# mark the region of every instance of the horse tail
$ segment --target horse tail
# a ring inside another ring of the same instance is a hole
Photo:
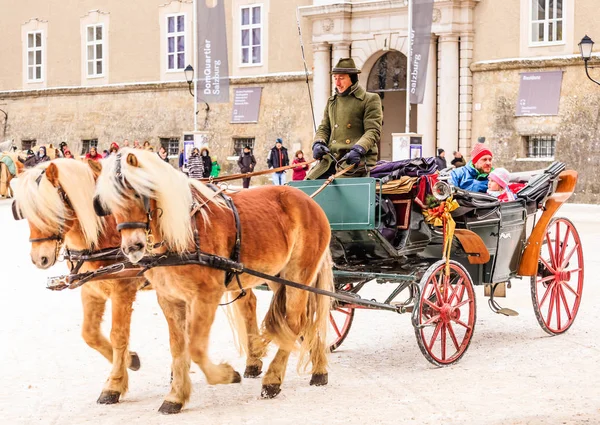
[[[321,351],[328,352],[327,332],[329,327],[329,320],[331,304],[331,297],[316,294],[311,292],[309,296],[307,310],[307,320],[303,334],[303,338],[300,350],[298,370],[306,369],[311,358],[322,358],[325,364],[312,364],[312,374],[320,373],[327,368],[327,355],[315,357],[310,355],[311,352]],[[321,263],[314,286],[318,289],[334,292],[333,263],[329,247],[327,247],[322,259]]]
[[[277,288],[273,288],[274,294],[268,311],[263,321],[263,334],[267,341],[272,341],[282,349],[288,351],[292,351],[297,348],[297,336],[288,325],[286,314],[286,300],[287,298],[285,285],[277,285]]]
[[[236,299],[240,293],[239,291],[227,291],[224,296],[226,304],[225,311],[233,336],[236,348],[241,355],[248,355],[248,347],[249,343],[248,338],[248,334],[244,317],[244,312],[242,309],[241,300],[236,301]],[[248,289],[248,296],[253,296],[252,291]]]

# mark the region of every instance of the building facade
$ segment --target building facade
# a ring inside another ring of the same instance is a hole
[[[593,174],[598,167],[600,88],[587,79],[577,44],[585,34],[600,40],[600,25],[594,20],[597,0],[434,0],[430,50],[424,102],[411,108],[410,131],[423,135],[423,156],[435,155],[437,148],[444,148],[448,157],[457,149],[467,156],[475,142],[485,139],[495,153],[495,163],[515,171],[543,168],[556,159],[581,172],[575,201],[599,203],[600,187]],[[3,138],[26,144],[68,141],[81,152],[96,142],[102,150],[113,140],[150,140],[155,147],[162,143],[176,151],[181,145],[183,132],[194,129],[193,99],[190,95],[182,69],[194,60],[193,30],[194,4],[191,0],[155,1],[64,1],[59,8],[38,0],[17,5],[0,0],[4,13],[0,33],[0,107],[8,116],[0,126]],[[405,132],[408,6],[407,0],[340,1],[336,0],[229,0],[225,1],[230,71],[230,99],[238,88],[262,87],[258,121],[232,124],[233,104],[199,104],[198,129],[207,131],[210,147],[224,165],[225,171],[236,171],[234,155],[243,144],[253,144],[260,168],[266,167],[266,156],[276,137],[282,137],[289,150],[309,149],[314,129],[296,21],[301,22],[316,124],[320,122],[326,102],[333,90],[330,69],[341,57],[352,57],[362,70],[360,81],[368,90],[381,94],[385,118],[379,152],[382,159],[392,159],[392,134]],[[555,111],[523,113],[524,78],[540,78],[550,71],[560,71]]]

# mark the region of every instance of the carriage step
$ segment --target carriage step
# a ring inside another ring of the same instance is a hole
[[[508,308],[500,308],[499,310],[495,311],[497,314],[501,314],[507,316],[517,316],[520,314],[516,311]]]

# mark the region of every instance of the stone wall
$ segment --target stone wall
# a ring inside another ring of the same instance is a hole
[[[98,151],[107,150],[112,140],[120,143],[127,138],[132,146],[134,140],[149,140],[157,151],[160,137],[179,137],[182,147],[183,132],[194,130],[193,100],[185,83],[158,83],[90,88],[56,89],[22,92],[0,92],[0,103],[9,116],[4,139],[14,139],[19,147],[22,140],[37,139],[37,145],[53,143],[56,147],[65,140],[74,154],[81,154],[81,140],[98,139]],[[206,129],[204,104],[199,104],[198,129],[208,131],[210,152],[218,157],[224,173],[239,173],[236,161],[226,159],[234,153],[232,137],[256,137],[256,146],[254,152],[258,163],[257,170],[265,169],[268,150],[274,145],[276,137],[282,137],[292,157],[294,146],[300,147],[307,152],[312,140],[312,121],[306,83],[302,78],[293,75],[261,78],[239,78],[232,81],[231,91],[237,87],[263,87],[258,124],[231,124],[232,104],[211,104]],[[266,181],[268,177],[256,181]]]
[[[568,168],[579,171],[579,181],[571,202],[586,203],[600,203],[600,181],[597,176],[600,164],[600,87],[588,80],[580,58],[569,59],[510,61],[499,63],[481,63],[472,65],[474,81],[472,142],[476,143],[478,136],[484,136],[494,153],[495,164],[505,167],[511,171],[521,171],[545,168],[551,161],[526,159],[526,144],[524,136],[535,135],[556,135],[556,148],[555,159],[566,163]],[[564,70],[558,116],[515,117],[519,86],[519,74],[522,72]],[[477,110],[477,104],[482,106]]]

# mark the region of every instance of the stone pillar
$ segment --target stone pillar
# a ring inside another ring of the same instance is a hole
[[[330,69],[331,65],[330,54],[330,45],[327,43],[315,43],[313,46],[313,61],[314,65],[313,70],[313,102],[316,125],[318,127],[322,119],[327,102],[331,92],[331,84]]]
[[[436,155],[437,135],[437,38],[432,33],[427,68],[426,84],[423,103],[418,105],[417,126],[417,133],[423,134],[423,156],[427,157]]]
[[[439,112],[439,138],[437,146],[443,148],[446,152],[446,158],[452,157],[452,152],[458,149],[459,135],[459,55],[458,36],[453,34],[445,34],[440,36],[439,40],[440,44],[440,57]]]
[[[460,76],[459,80],[460,84],[459,94],[459,149],[465,157],[469,155],[472,135],[472,106],[473,78],[470,69],[473,56],[473,33],[464,33],[460,35]]]

